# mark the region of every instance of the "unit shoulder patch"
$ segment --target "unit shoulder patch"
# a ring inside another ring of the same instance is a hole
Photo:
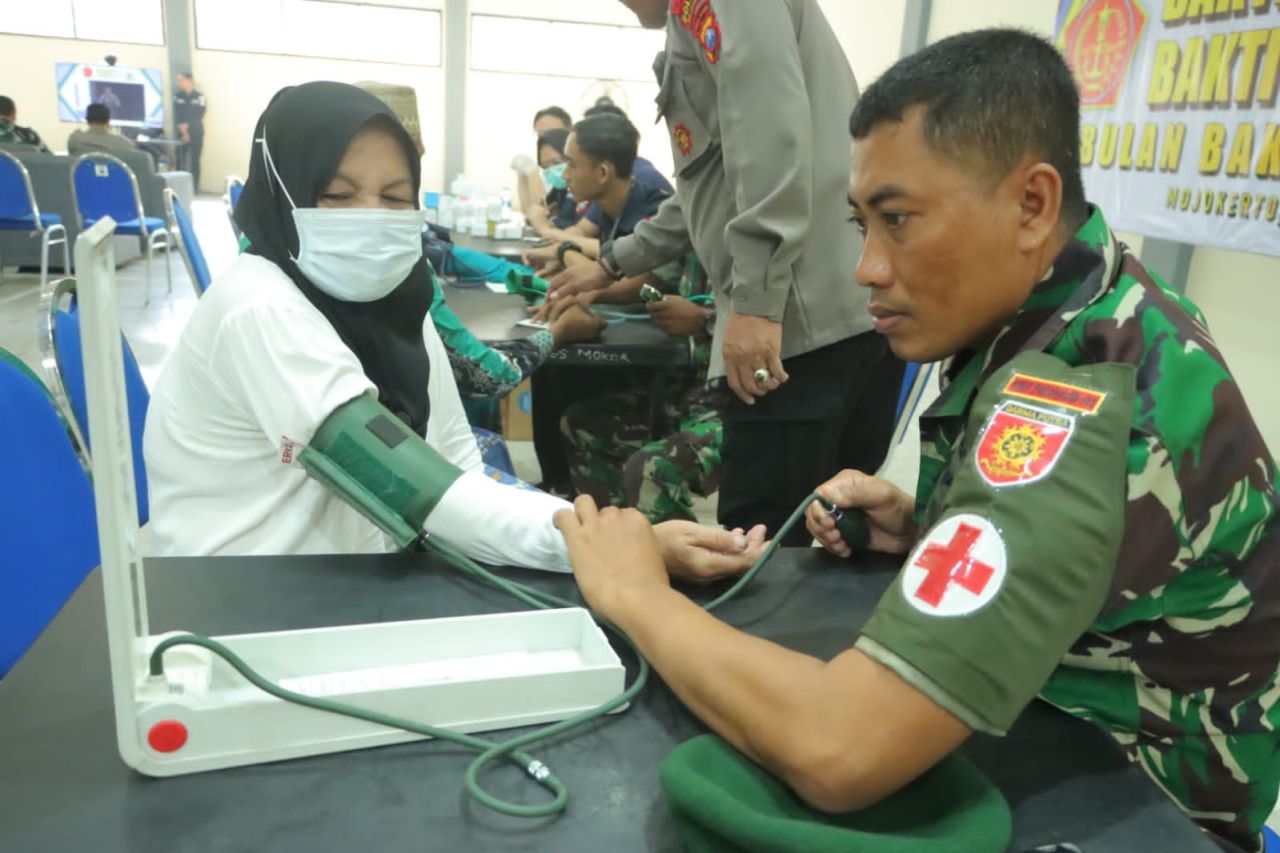
[[[1047,476],[1068,445],[1075,429],[1076,417],[1013,401],[1001,402],[987,421],[977,442],[975,460],[979,473],[988,484],[997,488],[1033,483]]]
[[[1062,407],[1085,414],[1095,414],[1106,397],[1105,393],[1075,385],[1039,378],[1021,373],[1014,373],[1003,388],[1003,394]]]
[[[913,550],[902,571],[901,588],[906,601],[918,611],[932,616],[949,617],[964,616],[979,610],[997,596],[1007,574],[1007,552],[1003,538],[993,524],[984,517],[970,513],[961,513],[944,519],[932,528]]]

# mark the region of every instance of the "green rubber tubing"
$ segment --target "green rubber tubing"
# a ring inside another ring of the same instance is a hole
[[[608,621],[596,617],[601,626],[619,638],[638,659],[636,678],[618,696],[579,714],[506,741],[496,741],[325,699],[309,696],[283,688],[261,676],[231,649],[211,638],[190,634],[176,635],[162,640],[151,653],[149,665],[151,676],[163,676],[163,655],[168,649],[186,645],[202,647],[219,656],[256,688],[282,700],[321,711],[359,719],[390,728],[456,743],[480,752],[466,770],[464,781],[469,796],[490,809],[510,816],[536,818],[558,814],[569,804],[568,788],[549,768],[524,750],[530,746],[592,722],[633,700],[646,685],[652,668],[627,635]],[[463,573],[501,590],[535,610],[583,605],[494,574],[437,537],[425,537],[425,545]],[[482,787],[479,776],[484,767],[499,760],[514,764],[551,794],[552,800],[532,805],[511,802],[494,796]],[[793,527],[813,500],[821,500],[816,493],[809,495],[790,515],[748,571],[729,589],[703,607],[710,612],[738,595],[755,577],[772,556],[785,534]]]

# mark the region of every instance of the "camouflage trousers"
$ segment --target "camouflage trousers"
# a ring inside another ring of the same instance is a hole
[[[705,497],[718,490],[723,426],[717,409],[710,405],[700,385],[695,389],[677,388],[662,405],[666,423],[675,425],[672,433],[655,441],[651,436],[649,393],[641,390],[620,392],[586,400],[569,406],[561,420],[561,431],[575,492],[592,495],[598,505],[637,507],[652,523],[672,519],[695,519],[691,501],[694,494]]]

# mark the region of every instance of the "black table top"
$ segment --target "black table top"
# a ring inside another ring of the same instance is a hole
[[[29,652],[0,684],[0,849],[24,853],[138,853],[186,851],[343,851],[664,851],[677,849],[672,819],[659,789],[656,766],[672,747],[703,729],[656,678],[628,711],[532,750],[570,786],[570,808],[556,819],[524,820],[497,815],[467,800],[461,777],[472,755],[454,744],[429,741],[165,779],[148,779],[127,768],[116,754],[100,578],[95,570]],[[147,569],[151,630],[228,634],[519,609],[505,595],[443,570],[438,560],[419,554],[355,556],[148,560]],[[1057,841],[1074,841],[1087,853],[1152,849],[1210,853],[1216,849],[1098,729],[1036,702],[1005,739],[975,736],[963,750],[1004,792],[1014,813],[1015,851]],[[718,612],[728,622],[793,648],[827,657],[848,646],[893,574],[890,565],[854,570],[810,549],[782,549],[750,589]],[[511,767],[487,775],[490,791],[513,799],[545,796]],[[567,576],[512,570],[509,575],[565,594],[573,584]]]
[[[573,344],[555,351],[551,357],[552,363],[561,364],[630,367],[678,367],[690,364],[691,354],[688,340],[669,336],[650,321],[626,321],[608,325],[598,342]],[[529,316],[524,299],[516,295],[495,293],[484,287],[449,285],[446,291],[446,301],[473,334],[482,341],[491,342],[521,339],[533,334],[533,329],[514,325]],[[631,312],[642,310],[634,306],[601,306],[602,310],[623,310]]]

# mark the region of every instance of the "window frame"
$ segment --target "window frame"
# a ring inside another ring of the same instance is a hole
[[[32,33],[12,30],[0,26],[0,35],[28,38],[36,38],[96,42],[102,44],[127,44],[151,47],[167,47],[167,15],[163,0],[155,0],[160,17],[160,38],[158,42],[133,39],[106,39],[90,36],[80,36],[76,32],[75,0],[36,0],[36,2],[65,2],[69,11],[72,30],[70,34]]]
[[[200,51],[325,60],[421,68],[444,69],[445,10],[441,8],[432,8],[384,2],[361,2],[357,0],[304,0],[308,2],[344,6],[397,9],[434,15],[438,21],[437,32],[438,38],[437,53],[438,59],[435,63],[418,62],[410,63],[401,61],[375,58],[356,58],[348,56],[336,56],[326,53],[305,53],[290,49],[269,51],[250,48],[218,47],[207,47],[200,44],[199,0],[192,0],[191,7],[193,26],[193,48]],[[273,0],[280,3],[284,0]]]
[[[569,73],[482,67],[476,66],[476,51],[472,49],[475,36],[475,19],[484,18],[536,22],[541,24],[585,26],[644,32],[650,31],[636,24],[620,24],[591,21],[484,12],[468,12],[467,72],[475,73],[590,80],[610,80],[625,83],[654,83],[652,72],[640,77],[619,76],[611,74]]]

